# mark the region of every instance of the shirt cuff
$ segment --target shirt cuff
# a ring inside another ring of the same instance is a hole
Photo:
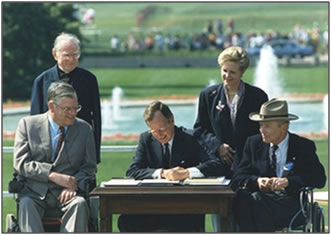
[[[204,177],[204,173],[203,175],[202,173],[198,168],[194,167],[191,167],[186,169],[189,171],[189,178],[197,178]]]
[[[162,168],[158,169],[156,169],[154,173],[152,175],[153,178],[156,179],[161,179],[161,174]]]

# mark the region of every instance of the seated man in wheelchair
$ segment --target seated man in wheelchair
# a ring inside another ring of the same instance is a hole
[[[20,119],[16,133],[14,149],[14,168],[17,174],[24,179],[24,184],[18,195],[19,201],[18,220],[21,232],[44,232],[42,221],[46,210],[52,209],[62,212],[62,216],[60,232],[87,232],[88,227],[89,211],[88,205],[84,197],[80,196],[80,191],[84,189],[86,180],[94,176],[96,171],[96,157],[94,137],[92,128],[88,123],[76,117],[81,107],[78,103],[76,92],[71,85],[61,82],[56,82],[51,84],[48,90],[48,103],[49,111],[43,114],[26,117]]]
[[[259,113],[251,113],[249,116],[251,120],[260,122],[260,134],[249,137],[244,148],[243,157],[233,177],[232,187],[237,193],[233,203],[233,207],[235,218],[241,232],[272,232],[278,229],[288,226],[294,216],[301,210],[299,198],[299,192],[302,187],[307,186],[315,188],[320,188],[324,187],[326,180],[324,168],[317,157],[315,144],[312,141],[289,132],[289,121],[297,119],[297,116],[288,113],[287,102],[279,99],[272,99],[262,105]],[[303,215],[299,214],[303,221]]]

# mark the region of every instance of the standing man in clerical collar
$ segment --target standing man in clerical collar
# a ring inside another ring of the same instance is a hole
[[[78,101],[82,106],[82,108],[76,116],[88,122],[93,128],[96,147],[97,163],[101,162],[100,161],[101,127],[101,114],[99,90],[96,76],[90,72],[82,68],[78,67],[79,59],[81,54],[80,47],[80,41],[76,36],[68,33],[61,33],[55,40],[53,49],[52,50],[52,54],[57,64],[54,66],[43,72],[34,80],[31,97],[31,115],[43,113],[48,110],[47,97],[47,91],[51,83],[62,81],[66,82],[72,85],[76,91],[78,97]]]

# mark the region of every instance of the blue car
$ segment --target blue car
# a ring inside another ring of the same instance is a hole
[[[310,56],[313,55],[313,47],[308,45],[301,45],[295,41],[289,40],[273,40],[269,42],[268,43],[273,49],[274,54],[279,58],[286,57],[298,58],[302,58],[306,56]],[[257,57],[260,55],[260,51],[262,47],[257,47],[253,48],[248,48],[247,51],[250,57]]]

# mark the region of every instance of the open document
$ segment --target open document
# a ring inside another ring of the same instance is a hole
[[[115,178],[117,179],[112,179],[108,181],[105,181],[101,182],[101,187],[114,186],[137,186],[141,181],[139,180],[123,178]]]
[[[141,181],[140,185],[143,186],[168,186],[179,185],[183,185],[183,183],[179,181],[171,181],[164,179],[145,179]]]
[[[225,186],[229,185],[230,181],[230,179],[226,179],[223,175],[222,177],[210,178],[199,178],[187,179],[183,181],[171,181],[164,179],[151,179],[137,180],[129,178],[114,178],[108,181],[105,181],[101,182],[101,187],[118,186],[166,186],[187,185],[218,185]]]
[[[101,187],[114,186],[168,186],[179,185],[183,185],[183,182],[177,181],[171,181],[164,179],[149,179],[139,180],[124,178],[116,178],[108,181],[105,181],[101,182]]]

